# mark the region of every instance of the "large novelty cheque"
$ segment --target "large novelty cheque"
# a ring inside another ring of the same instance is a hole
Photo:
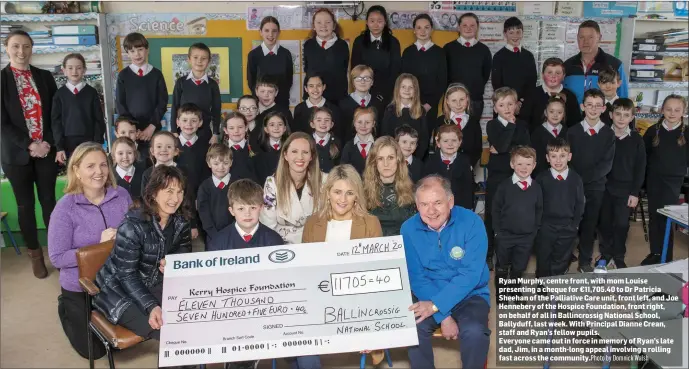
[[[412,302],[403,244],[400,236],[381,238],[256,248],[177,255],[168,255],[164,277],[163,310],[163,326],[161,332],[159,366],[187,365],[349,352],[418,345],[414,315],[408,309]]]

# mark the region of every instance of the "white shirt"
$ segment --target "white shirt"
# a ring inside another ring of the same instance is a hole
[[[609,104],[613,104],[619,97],[617,95],[611,100],[605,99],[605,103],[607,106],[608,102]]]
[[[324,47],[323,48],[327,50],[328,49],[334,45],[338,38],[337,37],[335,34],[333,34],[331,39],[327,40]],[[321,47],[322,43],[324,40],[317,36],[316,35],[316,40],[319,47]]]
[[[446,161],[444,160],[449,160],[450,163],[448,164],[452,165],[457,156],[457,153],[455,153],[451,156],[449,157],[445,156],[443,152],[441,150],[440,153],[441,160]]]
[[[560,175],[562,176],[564,180],[566,180],[568,176],[569,170],[568,166],[564,171],[560,172],[551,167],[550,170],[551,173],[554,179],[557,179],[557,176]]]
[[[219,187],[218,186],[222,181],[226,187],[229,183],[231,175],[228,172],[223,178],[219,179],[213,175],[212,176],[212,180],[214,184],[215,187]]]
[[[422,44],[418,41],[415,42],[415,44],[417,48],[417,50],[421,51],[421,48],[425,48],[426,52],[427,51],[435,44],[433,42],[429,40],[424,44]]]
[[[85,86],[86,84],[84,81],[80,82],[76,85],[71,84],[69,81],[67,83],[66,81],[66,86],[74,95],[74,89],[76,88],[79,93]]]
[[[255,120],[248,122],[248,128],[250,132],[254,130],[256,128],[256,124]]]
[[[550,94],[551,92],[551,90],[550,92],[544,83],[542,86],[543,91],[547,94]],[[561,84],[555,92],[555,93],[559,93],[563,90],[564,86]]]
[[[473,39],[468,40],[461,36],[456,40],[464,47],[467,42],[471,43],[469,47],[472,47],[479,41],[475,38],[471,38]]]
[[[670,128],[666,120],[663,120],[662,125],[667,131],[671,131],[680,127],[684,123],[680,122],[680,123],[675,125],[674,127]]]
[[[461,118],[461,121],[459,125],[462,130],[464,129],[469,120],[469,115],[465,113],[456,113],[452,112],[451,115],[451,119],[450,119],[453,123],[457,124],[457,122],[456,118]]]
[[[318,107],[320,108],[323,107],[326,101],[327,100],[323,97],[322,96],[320,100],[317,104],[313,104],[310,100],[310,98],[308,98],[305,100],[307,108]]]
[[[617,139],[621,140],[631,135],[631,130],[628,125],[625,129],[625,130],[621,136],[617,137]]]
[[[381,36],[375,37],[371,32],[370,34],[370,39],[371,43],[375,42],[376,41],[380,41],[382,44],[382,33]]]
[[[369,149],[374,142],[373,138],[371,134],[369,134],[363,137],[361,137],[357,134],[353,140],[354,145],[366,144]]]
[[[363,96],[357,92],[356,91],[352,93],[351,92],[350,96],[360,107],[361,103],[361,99],[365,100],[365,105],[368,106],[372,96],[370,95],[372,94],[368,93],[367,94]]]
[[[209,83],[207,74],[204,73],[202,77],[200,79],[196,79],[193,74],[193,72],[190,72],[187,77],[186,79],[189,80],[191,80],[195,82],[198,81]]]
[[[559,124],[555,126],[549,123],[550,122],[544,122],[542,126],[552,135],[556,138],[558,134],[559,135],[562,129],[562,124]],[[557,133],[556,135],[553,131],[554,129]]]
[[[427,225],[429,229],[435,232],[437,232],[439,233],[446,227],[449,220],[449,216],[448,218],[441,226],[438,230],[436,230]]]
[[[326,133],[326,135],[322,137],[321,137],[316,133],[314,131],[313,136],[315,141],[317,145],[321,145],[320,143],[321,139],[323,142],[323,146],[327,144],[329,142],[330,138],[330,134],[328,133]]]
[[[243,149],[246,143],[246,139],[242,139],[242,141],[236,143],[230,140],[229,141],[229,145],[231,148],[236,145],[238,145]]]
[[[504,127],[508,127],[507,126],[510,122],[503,118],[499,116],[498,115],[498,120],[502,123]]]
[[[270,138],[269,141],[270,141],[269,143],[272,148],[274,148],[274,145],[277,144],[278,146],[278,150],[280,149],[281,143],[279,139],[277,140],[272,139],[274,138]]]
[[[271,105],[267,106],[263,106],[263,105],[259,103],[258,108],[259,114],[262,113],[267,110],[271,108],[277,104],[274,101]]]
[[[144,76],[148,74],[153,68],[153,66],[149,64],[144,64],[144,65],[140,67],[133,64],[130,64],[129,66],[132,71],[138,76],[139,69],[143,70],[143,74]]]
[[[262,42],[261,45],[260,45],[263,52],[264,56],[266,56],[271,52],[273,52],[274,55],[277,55],[279,47],[279,43],[275,42],[277,43],[274,45],[272,50],[268,48],[265,44],[265,42]]]
[[[505,47],[507,49],[511,52],[515,52],[514,50],[515,46],[508,44],[506,44]],[[521,44],[520,46],[517,46],[518,51],[516,52],[521,52],[522,50]]]
[[[257,230],[260,222],[257,223],[250,233],[246,233],[245,231],[240,228],[237,222],[235,222],[235,227],[237,230],[240,236],[244,237],[246,235],[250,235],[253,237]]]
[[[127,176],[132,176],[133,178],[135,171],[135,167],[136,166],[132,165],[127,169],[126,170],[122,168],[118,165],[117,167],[116,165],[116,171],[119,176],[124,179],[126,175]]]
[[[186,146],[187,141],[188,142],[191,142],[191,146],[192,144],[193,146],[198,139],[198,136],[195,134],[192,138],[187,140],[181,133],[179,136],[179,139],[182,146]]]
[[[326,233],[326,237],[325,242],[333,241],[346,240],[351,240],[351,235],[352,219],[348,220],[342,220],[344,221],[332,220],[328,221]]]
[[[589,129],[594,129],[595,133],[599,133],[599,131],[605,124],[599,119],[598,123],[594,126],[592,127],[588,124],[586,120],[582,120],[581,124],[585,132],[591,136]]]
[[[176,162],[172,161],[168,164],[166,164],[166,166],[170,166],[175,167],[177,166]],[[157,167],[161,165],[165,165],[162,163],[157,163],[156,162],[155,167]]]
[[[528,185],[528,187],[527,188],[531,186],[532,184],[532,179],[530,176],[526,179],[522,180],[515,174],[517,173],[513,173],[512,179],[512,183],[515,184],[519,183],[517,182],[526,181]],[[521,189],[521,183],[519,186],[520,186]]]
[[[414,159],[413,155],[411,155],[405,159],[407,161],[408,165],[411,165],[413,161],[413,157]]]
[[[407,109],[411,109],[411,104],[403,104],[402,102],[401,107],[402,109],[407,108]]]

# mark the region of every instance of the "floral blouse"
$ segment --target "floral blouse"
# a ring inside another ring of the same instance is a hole
[[[27,128],[33,141],[43,141],[43,114],[40,96],[30,69],[26,70],[22,70],[11,67],[17,87],[19,97]]]

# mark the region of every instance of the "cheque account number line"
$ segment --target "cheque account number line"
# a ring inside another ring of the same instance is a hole
[[[168,310],[168,312],[186,312],[190,311],[209,310],[220,310],[225,309],[240,308],[256,306],[278,305],[283,304],[297,303],[301,303],[308,302],[308,300],[300,300],[296,301],[289,301],[269,303],[261,304],[243,305],[223,307],[207,308],[188,309],[182,310]]]
[[[222,319],[216,319],[199,321],[179,322],[170,322],[165,324],[179,324],[200,323],[209,323],[221,321],[242,320],[256,319],[261,318],[267,318],[283,316],[298,315],[306,315],[306,313],[300,313],[293,313],[273,315],[267,315],[255,317],[232,318]]]
[[[184,300],[193,299],[210,298],[221,297],[230,297],[235,296],[250,295],[281,292],[298,291],[304,291],[307,289],[305,288],[297,288],[295,289],[279,290],[267,291],[257,292],[247,293],[233,294],[217,295],[207,296],[189,297],[185,297],[183,298]]]
[[[284,325],[285,328],[298,327],[306,326],[325,325],[347,324],[352,323],[364,322],[377,321],[384,320],[397,319],[406,318],[406,316],[396,316],[398,317],[379,318],[375,319],[359,320],[349,320],[341,322],[327,323],[314,323],[308,324],[288,325]]]

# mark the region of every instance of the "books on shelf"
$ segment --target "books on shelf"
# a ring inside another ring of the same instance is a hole
[[[60,25],[58,26],[52,26],[52,33],[54,36],[77,35],[96,35],[96,25]]]
[[[63,46],[70,45],[76,45],[89,46],[97,44],[97,40],[95,35],[74,35],[70,36],[53,36],[53,44]]]

